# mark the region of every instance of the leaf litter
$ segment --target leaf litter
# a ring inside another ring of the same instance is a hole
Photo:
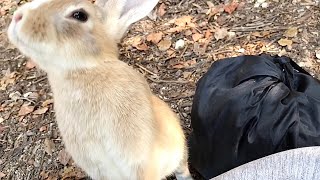
[[[246,54],[252,54],[267,53],[275,55],[285,55],[289,56],[316,77],[320,77],[320,69],[319,24],[320,14],[319,5],[313,2],[309,5],[305,5],[301,0],[279,2],[266,0],[242,1],[231,0],[224,3],[220,1],[187,1],[165,0],[160,2],[151,16],[136,23],[121,44],[120,57],[145,75],[154,93],[171,105],[172,109],[178,114],[187,134],[192,130],[190,125],[192,98],[197,80],[205,73],[212,63],[219,59]],[[66,152],[55,121],[52,93],[48,84],[45,73],[38,69],[32,60],[23,56],[9,43],[4,32],[17,6],[25,3],[26,1],[1,0],[0,5],[0,64],[0,151],[5,153],[0,158],[0,176],[9,177],[16,179],[45,179],[49,180],[62,179],[88,179],[80,169],[72,162],[72,158]],[[15,169],[14,174],[10,169]],[[195,177],[196,172],[192,171]]]

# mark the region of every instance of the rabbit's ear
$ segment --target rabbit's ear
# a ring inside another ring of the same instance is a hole
[[[113,36],[119,41],[127,30],[130,25],[135,22],[143,18],[148,15],[157,4],[159,0],[96,0],[95,4],[100,7],[103,8],[107,16],[106,19],[106,26],[108,33]]]

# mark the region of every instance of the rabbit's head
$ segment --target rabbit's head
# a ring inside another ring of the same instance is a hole
[[[98,0],[93,4],[87,0],[35,0],[19,7],[13,16],[12,21],[8,29],[8,35],[9,39],[22,53],[31,58],[43,69],[50,67],[57,69],[66,69],[87,68],[91,66],[95,66],[101,58],[117,57],[117,44],[121,39],[130,25],[144,17],[154,8],[159,0]]]

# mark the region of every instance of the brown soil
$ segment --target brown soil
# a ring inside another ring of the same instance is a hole
[[[153,92],[166,101],[179,114],[186,133],[189,134],[191,130],[190,121],[191,104],[197,81],[207,70],[214,61],[227,57],[236,56],[243,54],[255,54],[264,53],[285,55],[290,57],[301,66],[319,78],[320,68],[316,54],[320,49],[320,5],[318,0],[297,0],[293,1],[275,0],[266,0],[268,7],[255,7],[255,0],[240,3],[235,11],[227,10],[233,7],[226,1],[213,0],[211,14],[207,14],[209,7],[205,0],[161,0],[153,15],[133,25],[121,44],[121,58],[145,75],[149,82]],[[44,72],[36,68],[7,41],[6,29],[11,19],[11,15],[16,7],[10,0],[2,0],[0,6],[0,74],[0,179],[51,179],[86,179],[84,173],[76,167],[64,149],[63,143],[59,135],[51,102],[52,94]],[[152,42],[147,38],[148,34],[163,32],[162,38],[164,42]],[[182,38],[186,45],[179,50],[175,50],[175,42]],[[286,46],[282,45],[281,39],[292,40],[292,45]],[[223,35],[222,28],[226,28],[227,35]],[[289,29],[294,32],[297,27],[297,33],[285,32]],[[164,46],[171,42],[172,44],[169,49]],[[183,21],[184,25],[179,24],[175,19]],[[217,35],[222,32],[221,38]]]

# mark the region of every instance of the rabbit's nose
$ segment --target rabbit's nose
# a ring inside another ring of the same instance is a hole
[[[16,13],[14,16],[14,20],[17,24],[23,17],[23,14],[21,13]]]

